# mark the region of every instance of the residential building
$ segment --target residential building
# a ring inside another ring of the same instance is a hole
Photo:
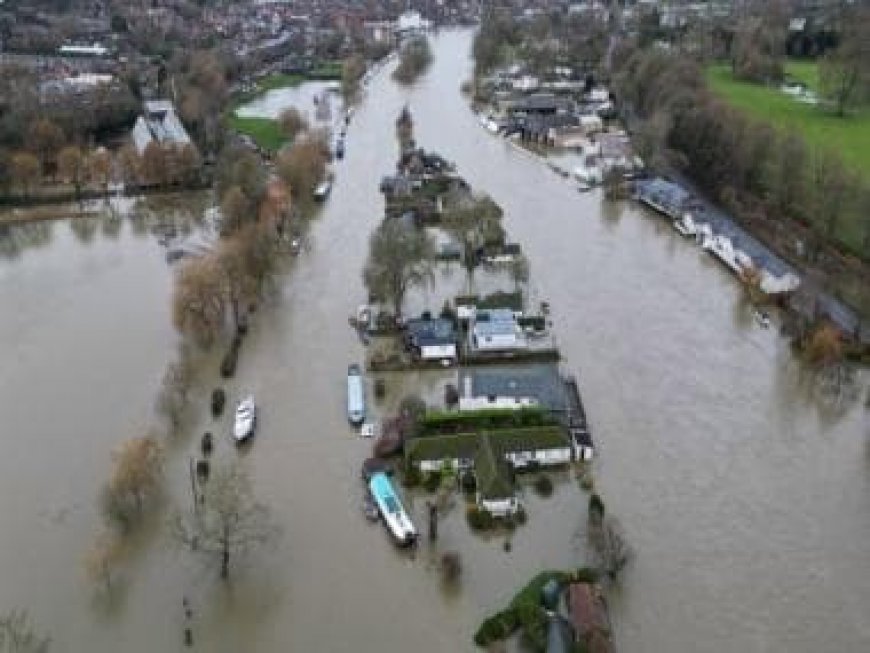
[[[405,326],[405,343],[415,357],[425,361],[445,361],[451,364],[457,360],[457,336],[454,324],[451,320],[442,318],[432,319],[413,319],[408,321]]]
[[[179,118],[171,101],[165,100],[154,100],[144,102],[144,113],[137,119],[132,132],[133,143],[141,156],[151,142],[156,142],[162,145],[167,144],[182,146],[191,144],[191,140]]]
[[[470,322],[469,337],[469,346],[476,352],[502,352],[522,350],[528,348],[528,341],[522,329],[517,322],[514,312],[508,309],[478,309]]]

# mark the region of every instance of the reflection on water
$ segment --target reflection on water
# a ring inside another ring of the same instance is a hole
[[[29,248],[38,248],[48,245],[51,241],[53,233],[54,221],[35,221],[12,224],[0,224],[0,257],[12,259],[20,256],[23,251]]]

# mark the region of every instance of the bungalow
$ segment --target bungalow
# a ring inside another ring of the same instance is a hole
[[[557,425],[545,427],[524,428],[419,437],[410,439],[405,445],[405,461],[423,472],[438,471],[447,465],[460,470],[473,470],[477,482],[476,501],[479,506],[497,516],[512,515],[520,507],[514,492],[513,469],[521,469],[536,464],[544,466],[565,464],[571,461],[571,441],[564,428]]]
[[[517,322],[514,312],[508,309],[489,309],[485,310],[477,310],[471,321],[471,327],[469,331],[469,339],[471,348],[477,352],[499,352],[514,351],[528,348],[528,344],[525,334]]]
[[[515,409],[532,406],[539,406],[546,409],[555,416],[562,417],[569,408],[569,400],[566,386],[555,365],[526,365],[524,366],[502,366],[462,370],[459,375],[459,386],[461,393],[459,400],[459,411],[466,411],[497,408],[506,408]]]
[[[457,337],[454,325],[451,320],[440,318],[434,319],[413,319],[408,321],[405,327],[406,331],[405,338],[406,344],[415,356],[424,361],[438,360],[452,363],[457,360]]]

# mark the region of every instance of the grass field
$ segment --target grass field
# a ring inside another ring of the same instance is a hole
[[[238,96],[233,103],[227,115],[227,122],[232,129],[239,133],[248,135],[256,142],[258,146],[268,151],[274,152],[281,148],[288,140],[281,131],[277,121],[268,118],[242,117],[236,115],[235,110],[240,106],[274,89],[293,87],[305,82],[306,78],[300,75],[272,74],[258,80],[254,89]]]
[[[734,80],[729,65],[715,65],[707,69],[707,81],[713,91],[733,105],[746,111],[781,128],[793,128],[803,135],[810,149],[829,148],[838,152],[846,165],[870,182],[870,108],[842,118],[838,117],[821,106],[816,106],[800,103],[775,88]],[[812,89],[819,89],[818,68],[814,62],[789,62],[786,69],[790,76],[803,82]]]

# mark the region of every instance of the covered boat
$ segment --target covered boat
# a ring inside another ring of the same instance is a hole
[[[388,476],[382,472],[375,472],[369,481],[369,488],[371,495],[375,502],[386,526],[397,543],[402,546],[407,546],[415,542],[417,535],[417,531],[401,503]]]

